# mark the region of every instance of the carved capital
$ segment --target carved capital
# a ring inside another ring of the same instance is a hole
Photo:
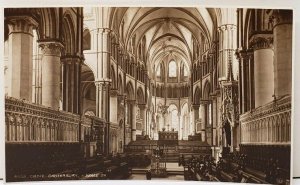
[[[5,19],[8,25],[9,30],[9,34],[14,33],[23,33],[33,35],[33,28],[36,28],[38,25],[37,21],[35,21],[32,17],[28,16],[10,16],[6,18]]]
[[[110,96],[115,97],[119,96],[118,95],[118,90],[116,89],[110,89]]]
[[[261,35],[260,34],[252,36],[251,40],[250,41],[250,47],[254,49],[253,50],[265,49],[272,48],[273,46],[273,35],[268,34],[266,35],[267,34]]]
[[[239,61],[240,62],[248,62],[251,57],[253,57],[253,50],[252,48],[250,49],[244,49],[236,50],[236,53],[235,54],[237,58]]]
[[[83,57],[82,57],[75,55],[66,55],[61,57],[61,62],[64,64],[71,64],[73,63],[78,64],[82,64],[83,62]]]
[[[147,105],[145,104],[138,104],[138,106],[141,110],[145,110],[147,107]]]
[[[109,34],[112,30],[108,28],[98,28],[98,33],[107,34]]]
[[[271,20],[270,20],[273,24],[274,27],[278,26],[276,25],[287,24],[292,24],[293,18],[293,11],[291,10],[281,10],[277,9],[279,10],[273,10],[272,17],[271,15]]]
[[[240,49],[236,50],[236,53],[235,54],[238,60],[241,61],[247,59],[248,59],[247,51],[244,49]]]
[[[210,100],[200,100],[200,105],[205,105],[210,103],[212,101]]]
[[[46,41],[48,42],[41,42],[40,41],[39,46],[42,50],[43,57],[44,56],[55,56],[59,57],[61,56],[61,52],[64,47],[60,42],[58,42],[52,41],[54,42],[48,41],[50,42]]]
[[[193,111],[194,110],[199,110],[200,104],[192,104]]]
[[[96,87],[99,86],[107,86],[111,84],[111,80],[109,79],[97,79],[99,80],[95,80],[95,83]]]
[[[219,32],[222,32],[230,30],[235,30],[236,29],[236,25],[232,24],[223,24],[225,25],[221,25],[218,29]]]
[[[118,101],[122,101],[125,100],[125,96],[118,93],[118,96],[117,94]]]
[[[136,105],[137,101],[136,103],[136,100],[128,100],[127,98],[126,102],[132,105]]]

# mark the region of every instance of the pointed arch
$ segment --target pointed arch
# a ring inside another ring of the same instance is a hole
[[[200,104],[201,95],[201,91],[199,87],[197,86],[195,90],[194,97],[193,95],[194,99],[193,100],[194,104]]]
[[[138,104],[144,104],[145,102],[144,94],[142,89],[140,86],[137,91],[137,100]]]
[[[110,71],[110,77],[112,81],[111,87],[112,89],[116,89],[117,88],[116,85],[117,85],[116,78],[116,74],[114,68],[113,64],[112,66],[111,64]]]
[[[208,81],[206,81],[203,88],[203,92],[202,96],[204,100],[209,100],[210,98],[210,93],[211,91],[210,86],[210,82]]]
[[[120,94],[123,94],[124,90],[123,85],[123,80],[121,79],[123,79],[121,74],[119,74],[118,79],[118,90]]]
[[[91,50],[91,37],[90,30],[86,28],[85,30],[84,28],[83,35],[83,42],[82,44],[83,50]]]
[[[68,10],[64,15],[63,22],[63,41],[65,46],[64,49],[64,54],[67,55],[72,55],[76,53],[76,34],[74,30],[76,30],[75,26],[74,21],[72,18],[71,13],[70,14]]]
[[[176,62],[172,59],[169,63],[168,66],[168,77],[177,77],[177,67],[178,67]]]
[[[128,82],[126,86],[126,91],[127,99],[130,100],[134,100],[135,99],[135,95],[133,86],[131,82]]]

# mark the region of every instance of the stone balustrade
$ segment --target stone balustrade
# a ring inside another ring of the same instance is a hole
[[[83,139],[85,135],[89,135],[91,131],[92,118],[81,117],[78,115],[63,111],[57,110],[41,105],[31,103],[24,100],[21,100],[10,97],[5,97],[5,111],[6,133],[6,142],[45,142],[49,141],[62,142],[79,142],[79,127],[82,126],[81,133],[81,138]]]
[[[241,144],[290,144],[291,136],[291,96],[284,96],[269,103],[263,106],[261,106],[255,109],[245,113],[240,116],[241,128],[243,134],[241,137]]]

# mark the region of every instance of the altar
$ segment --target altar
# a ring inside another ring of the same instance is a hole
[[[161,131],[158,133],[159,135],[158,145],[163,146],[174,146],[178,145],[178,131]]]

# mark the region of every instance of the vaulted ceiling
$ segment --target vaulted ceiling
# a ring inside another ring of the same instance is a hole
[[[191,65],[194,46],[203,47],[203,44],[209,45],[214,39],[218,24],[217,22],[218,9],[196,8],[189,8],[173,7],[169,8],[159,7],[131,7],[129,8],[124,7],[120,8],[112,8],[110,16],[110,26],[114,31],[118,33],[120,40],[126,48],[132,43],[134,50],[133,52],[137,52],[137,49],[142,40],[145,40],[145,46],[146,66],[151,70],[155,64],[156,67],[159,62],[172,59],[184,61],[190,68]]]

